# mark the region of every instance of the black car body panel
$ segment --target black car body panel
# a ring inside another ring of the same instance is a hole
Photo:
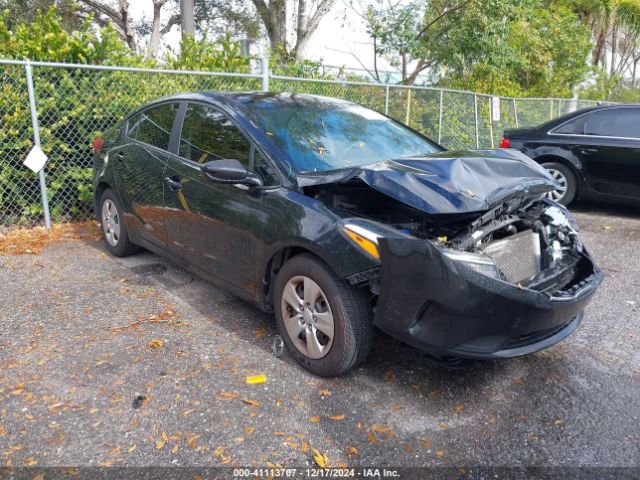
[[[510,148],[517,149],[539,163],[560,162],[570,167],[576,177],[579,197],[636,204],[640,204],[640,105],[607,105],[578,110],[536,127],[504,130],[504,138],[510,140]],[[589,131],[588,121],[596,115],[611,115],[614,119],[622,111],[631,118],[620,121],[629,125],[628,132],[611,125],[611,131],[596,131],[607,122],[600,122]],[[573,132],[569,128],[575,121],[576,128]]]
[[[544,169],[527,157],[516,152],[499,151],[476,151],[444,152],[421,156],[391,160],[364,167],[337,172],[332,175],[300,175],[297,183],[302,186],[346,182],[357,177],[374,189],[398,201],[430,214],[455,214],[485,211],[516,196],[533,196],[553,190],[556,184]]]
[[[389,333],[432,354],[487,358],[519,355],[545,347],[569,334],[578,324],[584,308],[603,277],[583,249],[576,232],[568,223],[569,213],[541,198],[557,184],[538,164],[516,151],[446,152],[436,145],[432,154],[385,160],[374,164],[319,173],[295,172],[265,131],[259,128],[248,113],[247,102],[325,102],[322,97],[260,93],[232,94],[184,94],[160,100],[135,111],[117,128],[105,137],[104,148],[94,159],[94,184],[97,201],[105,188],[112,188],[118,195],[132,242],[167,257],[269,312],[274,309],[273,281],[283,263],[292,256],[305,251],[323,260],[340,279],[369,291],[375,307],[374,323]],[[248,165],[257,172],[268,170],[271,180],[260,186],[214,182],[206,176],[199,161],[186,157],[182,128],[190,105],[205,105],[224,117],[227,126],[250,145]],[[541,241],[542,251],[537,253],[539,268],[523,282],[506,281],[496,265],[488,276],[451,259],[444,251],[484,257],[499,241],[508,242],[514,230]],[[133,137],[131,122],[141,122],[146,113],[169,104],[176,118],[162,129],[165,148],[159,148]],[[380,252],[379,260],[366,253],[344,233],[349,228],[370,233]]]
[[[526,354],[545,348],[569,335],[581,320],[583,311],[602,280],[603,274],[594,268],[586,252],[581,255],[583,264],[579,286],[569,294],[562,292],[542,292],[496,279],[489,278],[445,257],[432,244],[414,239],[383,239],[381,243],[381,259],[382,269],[380,291],[374,322],[379,328],[415,347],[433,354],[475,358],[497,358]]]

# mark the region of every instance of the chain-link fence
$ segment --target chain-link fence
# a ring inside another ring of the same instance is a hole
[[[91,180],[92,140],[140,105],[159,97],[187,91],[214,91],[265,90],[317,94],[350,100],[388,114],[451,149],[496,147],[504,128],[534,125],[595,102],[557,99],[494,99],[490,96],[465,92],[423,87],[411,87],[360,82],[307,79],[271,75],[265,70],[261,75],[226,73],[191,72],[1,60],[0,67],[0,227],[41,225],[45,216],[40,188],[45,187],[52,222],[88,218],[93,210]],[[42,174],[44,184],[40,185],[38,176],[21,164],[34,144],[34,123],[38,128],[41,146],[50,159]],[[34,121],[30,114],[30,89],[37,117]]]

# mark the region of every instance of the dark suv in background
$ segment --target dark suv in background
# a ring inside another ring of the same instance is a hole
[[[548,194],[552,200],[567,205],[577,197],[640,203],[640,105],[602,106],[579,110],[533,128],[507,129],[504,134],[500,147],[517,149],[544,166],[558,182],[561,187]]]

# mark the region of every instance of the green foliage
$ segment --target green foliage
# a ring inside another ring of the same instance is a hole
[[[640,102],[640,89],[636,86],[632,85],[628,80],[618,75],[610,76],[605,70],[599,69],[593,73],[593,77],[587,86],[580,93],[579,97],[583,99],[596,100],[605,100],[613,102],[626,103],[635,103]]]
[[[239,44],[231,40],[228,34],[216,43],[212,43],[203,38],[199,40],[189,37],[181,41],[180,48],[180,53],[177,55],[170,51],[167,55],[166,62],[166,67],[172,69],[180,69],[198,71],[224,71],[231,72],[246,73],[250,71],[249,58],[241,54]]]
[[[66,30],[62,20],[55,7],[51,7],[46,12],[38,11],[35,20],[29,24],[18,24],[12,32],[9,28],[9,21],[11,14],[8,10],[3,12],[0,16],[0,56],[6,58],[77,63],[123,63],[130,53],[124,46],[111,26],[104,27],[98,34],[91,25],[92,18],[87,19],[78,30],[70,32]]]
[[[46,170],[50,208],[53,219],[86,218],[92,212],[91,166],[92,160],[91,143],[95,137],[113,126],[133,109],[155,98],[184,91],[229,90],[259,89],[259,81],[252,79],[112,71],[34,67],[33,72],[42,146],[49,158]],[[76,31],[67,31],[63,20],[54,7],[44,12],[37,12],[31,24],[11,24],[9,12],[0,14],[0,58],[25,59],[73,63],[152,67],[158,65],[131,54],[111,26],[95,30],[89,18]],[[42,216],[37,176],[21,165],[33,143],[24,66],[0,66],[0,223],[27,223]],[[168,55],[166,67],[171,69],[244,72],[249,72],[249,59],[240,55],[239,45],[226,38],[216,44],[208,44],[203,41],[186,40],[179,55]]]
[[[477,59],[465,72],[460,69],[453,70],[445,78],[443,84],[479,92],[511,96],[570,97],[574,88],[584,80],[588,70],[587,58],[590,48],[589,31],[569,8],[553,6],[543,8],[536,6],[523,7],[511,22],[504,38],[493,48],[487,48],[483,57]]]
[[[381,10],[370,7],[366,14],[369,32],[378,42],[378,53],[389,57],[396,66],[401,66],[402,59],[437,72],[442,85],[492,94],[546,96],[570,95],[573,88],[583,80],[588,71],[587,58],[590,48],[590,32],[580,21],[579,16],[568,7],[544,3],[539,0],[472,0],[468,2],[439,0],[427,2],[418,1]],[[438,15],[447,9],[453,12],[443,16]],[[407,71],[407,81],[413,80]]]

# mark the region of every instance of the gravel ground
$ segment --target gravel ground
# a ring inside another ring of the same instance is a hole
[[[286,353],[278,359],[270,349],[276,330],[271,317],[148,252],[122,260],[108,256],[100,242],[70,240],[54,243],[38,255],[0,256],[0,466],[266,466],[305,467],[315,465],[312,448],[325,455],[332,466],[375,467],[447,466],[468,468],[482,466],[556,466],[640,467],[640,213],[620,207],[580,205],[576,208],[585,241],[607,277],[589,308],[582,326],[570,338],[546,351],[514,360],[478,363],[457,371],[433,364],[418,353],[378,332],[367,364],[336,380],[319,379],[300,369]],[[266,374],[266,384],[246,384],[247,375]]]

